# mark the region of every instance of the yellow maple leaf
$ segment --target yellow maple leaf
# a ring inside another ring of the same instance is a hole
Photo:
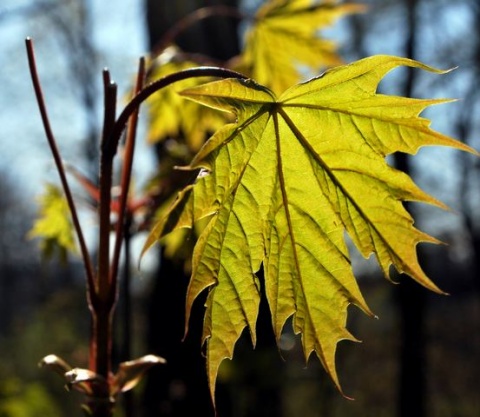
[[[273,329],[278,340],[287,319],[293,317],[294,332],[300,334],[306,360],[314,351],[340,390],[335,364],[336,345],[340,340],[355,340],[346,328],[347,306],[352,303],[371,315],[353,274],[344,237],[346,231],[363,256],[367,257],[374,253],[387,278],[391,265],[433,291],[441,292],[420,268],[415,248],[419,242],[438,243],[435,239],[414,227],[412,218],[403,205],[403,201],[416,201],[444,207],[440,202],[417,187],[408,175],[388,165],[385,156],[397,152],[415,154],[420,147],[428,145],[448,146],[477,154],[472,148],[429,128],[430,121],[418,116],[426,107],[450,100],[418,99],[383,95],[376,92],[379,82],[390,71],[399,66],[415,67],[438,73],[442,72],[412,60],[388,56],[376,56],[329,70],[321,76],[288,89],[278,97],[270,90],[251,81],[229,79],[215,82],[184,91],[184,95],[213,108],[234,113],[238,121],[222,128],[205,145],[190,164],[190,168],[203,170],[195,185],[189,186],[180,193],[168,216],[156,225],[146,244],[146,248],[175,228],[190,227],[201,218],[210,218],[195,247],[192,264],[192,276],[187,295],[187,320],[195,298],[204,290],[209,289],[203,336],[207,346],[207,368],[212,396],[220,363],[226,358],[232,358],[234,346],[246,327],[255,345],[256,323],[260,300],[260,287],[264,286],[271,313]],[[264,278],[262,283],[256,275],[263,264]]]
[[[268,87],[278,94],[303,79],[302,72],[306,68],[317,73],[322,69],[343,63],[336,50],[336,43],[319,35],[320,30],[332,25],[339,18],[347,14],[363,11],[364,7],[358,4],[337,4],[333,1],[325,1],[315,4],[310,0],[296,0],[290,1],[277,0],[268,2],[259,9],[255,16],[251,27],[246,33],[244,50],[237,65],[239,71],[248,74],[259,83]]]

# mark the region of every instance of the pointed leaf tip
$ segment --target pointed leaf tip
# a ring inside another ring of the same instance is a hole
[[[68,363],[61,358],[53,354],[51,354],[46,356],[39,362],[38,366],[43,368],[44,367],[55,372],[63,377],[65,373],[71,370],[72,368]]]
[[[153,366],[166,363],[165,359],[157,355],[149,354],[134,360],[121,363],[117,372],[114,377],[111,389],[111,395],[113,396],[120,392],[125,392],[131,390],[139,383],[146,372]]]

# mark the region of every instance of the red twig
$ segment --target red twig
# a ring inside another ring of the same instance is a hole
[[[47,139],[60,179],[67,201],[72,218],[72,220],[78,239],[87,277],[88,292],[89,296],[95,287],[94,271],[93,266],[79,221],[77,211],[69,185],[67,180],[65,171],[52,129],[51,128],[41,86],[36,65],[33,42],[31,38],[26,38],[26,44],[27,54],[31,77],[45,132]]]
[[[110,280],[109,267],[110,263],[109,259],[110,237],[111,194],[113,170],[113,159],[114,155],[106,152],[101,152],[100,161],[100,172],[99,185],[100,191],[99,214],[99,223],[98,278],[98,292],[99,296],[102,300],[106,300],[109,296]],[[111,81],[109,71],[105,69],[103,73],[104,89],[104,121],[102,137],[102,146],[106,142],[115,123],[116,111],[117,88],[116,84]]]
[[[104,93],[104,121],[101,145],[99,184],[99,230],[98,269],[95,273],[85,242],[78,218],[77,212],[67,180],[64,167],[50,125],[36,68],[32,40],[27,38],[26,43],[31,75],[46,135],[68,203],[77,235],[79,240],[87,276],[87,299],[92,317],[92,333],[90,341],[90,368],[105,384],[92,385],[93,392],[89,397],[87,403],[91,410],[93,416],[108,417],[112,415],[113,403],[109,393],[112,376],[111,372],[112,362],[112,324],[117,295],[118,267],[127,211],[128,194],[133,161],[136,129],[140,104],[157,91],[178,81],[194,77],[212,77],[246,79],[246,77],[236,72],[222,68],[210,67],[194,68],[169,75],[143,88],[145,69],[144,59],[140,61],[137,81],[135,89],[135,95],[116,120],[117,87],[111,80],[108,70],[103,71]],[[114,257],[110,263],[109,243],[111,227],[113,162],[120,139],[128,122],[125,150],[125,159],[122,173],[118,217],[115,233]]]
[[[122,172],[119,202],[118,217],[116,225],[114,250],[113,255],[110,272],[110,281],[113,285],[112,291],[116,292],[116,285],[119,261],[121,250],[126,213],[132,168],[134,156],[136,132],[139,110],[139,105],[131,116],[129,121],[125,144],[124,155],[124,163]],[[143,87],[145,76],[145,59],[140,59],[134,95],[137,95]]]
[[[113,313],[115,302],[115,295],[111,291],[112,284],[110,280],[110,250],[111,194],[113,170],[113,154],[101,152],[100,161],[99,187],[100,191],[99,212],[99,231],[98,264],[96,283],[96,297],[93,306],[92,317],[93,321],[92,338],[90,348],[90,368],[108,381],[110,376],[111,368],[112,328]],[[115,123],[117,87],[111,80],[108,70],[104,70],[103,74],[104,90],[104,122],[102,136],[102,145],[106,142]]]
[[[112,129],[111,134],[107,141],[103,143],[104,151],[110,154],[115,154],[122,133],[130,117],[143,102],[156,92],[176,82],[190,78],[205,77],[232,78],[241,79],[247,79],[248,77],[235,71],[223,68],[213,67],[200,67],[183,70],[166,76],[147,85],[128,103],[117,119]]]

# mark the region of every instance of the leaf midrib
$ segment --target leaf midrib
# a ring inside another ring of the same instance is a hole
[[[364,220],[378,235],[385,244],[397,258],[400,258],[399,254],[394,249],[388,242],[383,235],[377,228],[375,223],[371,221],[369,217],[361,208],[346,189],[342,185],[328,166],[312,147],[306,139],[296,127],[292,120],[288,116],[288,115],[280,105],[277,108],[282,117],[292,132],[302,145],[308,149],[310,153],[329,176],[336,187],[341,190],[344,195],[358,211]]]

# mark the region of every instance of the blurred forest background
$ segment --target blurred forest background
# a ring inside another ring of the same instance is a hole
[[[73,256],[65,263],[41,260],[36,242],[25,239],[35,217],[35,199],[44,181],[56,181],[37,114],[22,42],[30,34],[36,42],[39,66],[52,119],[65,159],[88,173],[94,172],[102,102],[101,69],[108,65],[126,95],[132,79],[138,55],[154,50],[161,37],[179,18],[202,6],[223,4],[253,11],[260,1],[145,0],[141,2],[123,0],[101,7],[92,0],[41,0],[19,1],[0,0],[0,151],[0,417],[81,416],[77,394],[66,393],[58,376],[39,370],[35,364],[47,354],[55,353],[76,366],[86,366],[88,354],[89,319],[84,296],[83,268]],[[247,339],[237,347],[235,359],[221,366],[217,391],[219,416],[338,417],[474,417],[480,415],[480,167],[478,159],[445,149],[423,149],[415,158],[397,157],[392,163],[409,172],[420,186],[449,205],[453,211],[445,213],[430,207],[411,206],[418,226],[448,244],[440,247],[420,246],[421,264],[433,280],[451,296],[437,296],[399,276],[400,285],[389,285],[371,262],[354,259],[365,298],[380,320],[371,320],[352,308],[349,327],[362,344],[339,344],[338,366],[345,393],[356,398],[353,402],[342,398],[317,362],[312,360],[305,368],[298,339],[286,331],[279,349],[275,347],[266,310],[260,315],[258,347],[253,351]],[[460,67],[443,77],[414,71],[394,71],[381,85],[382,92],[419,97],[453,97],[461,100],[429,110],[426,115],[434,119],[434,127],[480,150],[480,3],[476,0],[365,0],[368,12],[343,18],[323,35],[337,40],[345,63],[377,53],[410,57],[440,68]],[[190,336],[182,343],[185,289],[188,281],[181,264],[157,253],[141,272],[133,261],[131,293],[133,318],[126,332],[123,322],[124,304],[119,307],[117,358],[122,361],[153,352],[167,358],[168,365],[153,370],[119,411],[119,416],[160,416],[213,415],[200,348],[200,315],[194,317]],[[209,54],[222,63],[237,54],[244,29],[234,18],[207,19],[177,38],[184,51]],[[145,171],[156,169],[156,157],[163,152],[162,145],[144,146],[138,159],[138,178],[145,178]],[[119,341],[130,334],[132,343],[126,350]]]

